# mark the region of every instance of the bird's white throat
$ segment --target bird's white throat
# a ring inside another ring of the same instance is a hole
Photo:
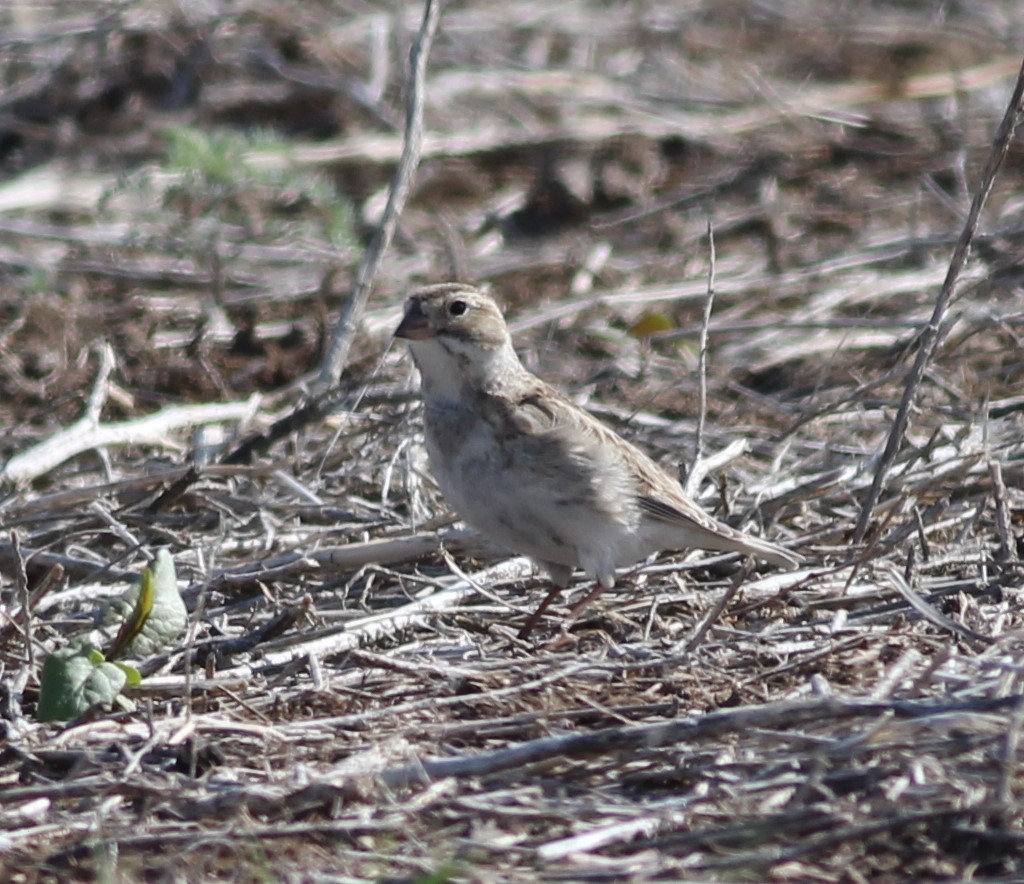
[[[465,403],[473,398],[466,393],[502,390],[512,379],[518,380],[525,371],[510,343],[495,347],[482,347],[473,342],[452,338],[430,338],[422,340],[409,341],[411,351],[422,378],[424,397],[439,405],[441,401]]]

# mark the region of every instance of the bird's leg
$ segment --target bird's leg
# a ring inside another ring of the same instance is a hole
[[[523,639],[527,638],[534,627],[539,621],[546,611],[562,591],[564,587],[555,582],[552,588],[535,611],[530,615],[518,634],[518,638]]]
[[[601,594],[615,585],[615,577],[614,573],[603,579],[598,579],[593,589],[580,601],[570,609],[569,617],[567,622],[571,623],[582,613],[584,609],[594,602]],[[642,564],[622,574],[620,580],[631,581],[641,570]]]
[[[581,614],[583,610],[599,597],[608,587],[604,586],[601,582],[597,582],[593,589],[580,601],[570,609],[568,621],[572,622]]]

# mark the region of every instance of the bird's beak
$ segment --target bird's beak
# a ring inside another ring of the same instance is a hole
[[[428,318],[418,301],[413,301],[407,308],[404,318],[394,333],[394,336],[411,340],[421,340],[436,337],[436,333],[431,329]]]

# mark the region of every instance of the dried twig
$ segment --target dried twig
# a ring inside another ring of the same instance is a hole
[[[992,493],[996,516],[996,526],[998,530],[1000,546],[999,553],[999,560],[1010,562],[1017,560],[1016,545],[1013,539],[1007,497],[1007,490],[1003,477],[1001,462],[993,458],[988,464],[992,485]]]
[[[694,457],[686,478],[685,491],[690,496],[696,496],[704,474],[699,468],[703,455],[705,426],[707,407],[707,378],[708,332],[714,303],[715,287],[716,257],[713,225],[709,218],[707,225],[707,232],[709,255],[709,266],[707,280],[707,292],[703,311],[699,342],[698,383],[698,410],[694,446]]]
[[[913,608],[927,620],[940,628],[961,636],[971,642],[984,646],[990,645],[996,640],[992,637],[983,635],[960,624],[947,617],[933,607],[912,588],[897,568],[890,563],[882,562],[892,584]]]
[[[440,20],[442,0],[425,0],[423,17],[419,33],[411,49],[409,75],[407,79],[407,106],[402,151],[382,218],[358,271],[350,293],[337,319],[330,344],[322,364],[318,387],[324,389],[338,382],[345,365],[355,332],[369,296],[370,287],[392,238],[411,186],[412,178],[418,165],[423,141],[423,111],[426,68],[432,42]]]
[[[334,547],[328,547],[306,553],[285,553],[260,561],[248,563],[216,574],[209,579],[190,587],[190,591],[197,591],[202,587],[247,584],[257,580],[279,580],[319,571],[326,566],[338,570],[354,570],[370,564],[383,566],[418,560],[438,553],[445,548],[468,554],[485,554],[495,547],[474,531],[453,530],[439,533],[423,533],[391,538],[384,538]]]
[[[248,438],[225,457],[224,463],[249,463],[257,453],[268,450],[275,442],[324,417],[329,412],[333,391],[343,371],[354,336],[369,297],[371,286],[392,239],[411,187],[412,179],[418,166],[423,144],[423,111],[426,69],[431,45],[440,20],[442,0],[426,0],[420,29],[410,53],[410,65],[407,79],[406,120],[401,152],[384,212],[373,238],[362,259],[348,297],[340,310],[310,399],[263,432]]]
[[[727,590],[721,594],[712,608],[698,624],[687,639],[673,647],[671,653],[686,655],[692,653],[700,644],[709,631],[720,618],[728,604],[742,586],[749,574],[751,569],[748,565],[741,570],[731,583]]]
[[[380,782],[391,789],[444,777],[482,777],[506,771],[523,770],[529,765],[560,759],[583,758],[607,753],[627,754],[656,747],[756,728],[793,727],[825,719],[833,723],[841,719],[892,713],[913,717],[947,714],[963,710],[983,711],[1021,708],[1020,696],[975,701],[942,703],[843,701],[832,698],[778,702],[718,711],[659,724],[608,728],[584,733],[538,739],[490,752],[449,758],[426,759],[381,772]]]
[[[10,536],[15,560],[15,575],[19,601],[20,605],[22,637],[25,650],[25,659],[29,667],[35,669],[35,658],[32,634],[32,607],[27,574],[19,536],[17,531],[12,531]],[[10,625],[16,625],[14,621]]]
[[[1009,150],[1014,133],[1024,111],[1024,62],[1022,62],[1006,112],[998,128],[965,224],[957,243],[945,278],[935,303],[931,318],[918,336],[915,362],[908,376],[901,402],[876,468],[872,485],[863,503],[853,537],[853,542],[858,545],[863,539],[887,476],[902,445],[922,380],[937,346],[943,335],[947,311],[952,300],[956,284],[967,257],[979,223],[981,213],[1002,163]]]
[[[98,424],[92,406],[77,422],[46,440],[11,458],[0,471],[0,478],[16,483],[27,482],[46,474],[53,468],[77,455],[90,450],[111,446],[136,445],[169,445],[169,433],[182,428],[203,424],[250,420],[258,407],[259,397],[255,395],[244,401],[237,402],[174,406],[144,417],[119,423]]]

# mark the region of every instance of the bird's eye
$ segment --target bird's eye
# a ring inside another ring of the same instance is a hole
[[[453,300],[448,306],[448,313],[452,316],[458,317],[464,315],[468,309],[468,304],[462,300]]]

